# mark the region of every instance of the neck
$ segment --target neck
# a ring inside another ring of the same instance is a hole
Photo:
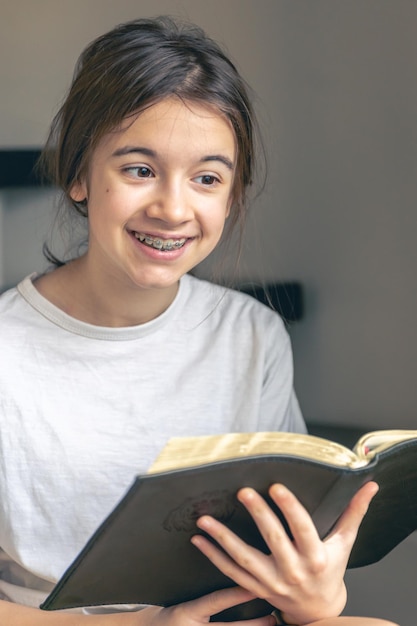
[[[82,257],[39,278],[36,282],[36,287],[41,294],[56,306],[75,319],[98,326],[115,327],[135,326],[148,322],[162,314],[172,303],[178,290],[178,283],[169,288],[161,289],[145,289],[131,283],[123,283],[117,278],[106,276],[105,280],[95,276],[88,269],[85,257]]]

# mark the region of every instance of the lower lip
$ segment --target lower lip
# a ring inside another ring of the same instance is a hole
[[[140,249],[142,253],[146,254],[149,258],[157,260],[173,261],[181,257],[189,246],[192,243],[193,239],[187,239],[187,240],[182,247],[167,251],[163,251],[149,246],[142,242],[138,239],[130,232],[131,237],[134,241],[135,246]]]

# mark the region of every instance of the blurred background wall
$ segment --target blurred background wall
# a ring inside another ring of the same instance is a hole
[[[417,333],[416,244],[417,226],[416,195],[417,135],[417,3],[413,0],[152,0],[71,0],[0,0],[0,148],[41,147],[51,118],[67,89],[78,54],[91,39],[124,20],[166,12],[195,21],[225,46],[254,91],[269,162],[269,175],[264,193],[252,204],[240,274],[246,280],[300,280],[305,290],[305,318],[290,329],[294,350],[297,392],[307,421],[365,428],[417,428]],[[45,267],[40,250],[54,210],[55,190],[13,189],[0,191],[0,285],[14,284],[25,274]],[[410,581],[415,579],[417,543],[414,535],[381,564],[349,574],[350,611],[389,617],[406,626],[412,626],[417,606]],[[199,270],[209,276],[210,265]],[[225,273],[233,274],[232,262]]]

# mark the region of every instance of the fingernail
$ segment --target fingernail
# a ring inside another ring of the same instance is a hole
[[[199,528],[205,529],[209,529],[211,526],[211,521],[209,517],[204,516],[200,518],[199,517],[196,523]]]
[[[254,490],[253,489],[248,487],[245,487],[240,489],[237,495],[239,500],[243,500],[252,498],[254,494]]]
[[[200,544],[200,537],[197,535],[195,535],[190,538],[190,542],[194,545],[198,547]]]

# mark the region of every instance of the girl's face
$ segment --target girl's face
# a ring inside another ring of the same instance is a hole
[[[78,202],[87,199],[89,226],[89,246],[87,254],[87,268],[93,268],[95,277],[116,279],[132,288],[176,290],[178,279],[208,256],[220,239],[231,206],[236,157],[236,144],[233,130],[228,120],[210,108],[196,103],[184,103],[176,98],[168,98],[150,107],[135,118],[127,119],[122,128],[105,136],[99,143],[91,158],[86,178],[72,188],[71,197]]]

